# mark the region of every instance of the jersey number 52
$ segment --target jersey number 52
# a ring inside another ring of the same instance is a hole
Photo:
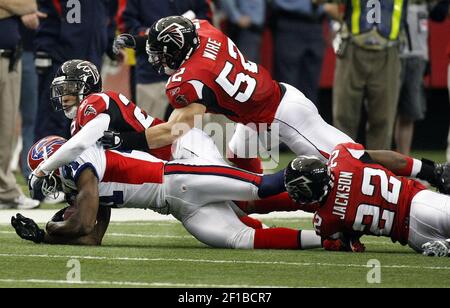
[[[252,77],[244,72],[240,72],[237,74],[234,82],[229,79],[231,73],[235,67],[231,62],[227,61],[219,76],[215,80],[218,85],[231,97],[237,101],[241,103],[245,103],[250,99],[253,94],[255,90],[257,85],[257,81]],[[258,71],[258,66],[254,63],[249,61],[247,62],[241,53],[232,40],[228,38],[228,50],[229,54],[234,60],[238,60],[238,56],[245,71],[256,74]],[[246,83],[245,91],[242,91],[242,83]]]

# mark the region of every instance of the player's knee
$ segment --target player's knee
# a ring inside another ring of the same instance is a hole
[[[255,230],[251,228],[246,226],[237,231],[231,236],[230,237],[227,244],[228,248],[237,249],[253,249],[254,245]]]

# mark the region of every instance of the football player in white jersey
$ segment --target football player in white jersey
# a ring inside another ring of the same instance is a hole
[[[241,222],[235,213],[232,200],[241,201],[257,200],[278,195],[286,190],[284,183],[284,171],[271,175],[258,175],[200,158],[185,159],[166,162],[158,159],[145,152],[134,151],[130,153],[106,150],[97,144],[82,153],[79,158],[51,173],[44,179],[36,177],[30,181],[32,195],[43,191],[48,195],[63,190],[73,198],[71,207],[48,223],[44,232],[31,220],[19,215],[12,218],[12,224],[19,236],[37,243],[78,244],[99,245],[108,226],[109,212],[105,207],[122,207],[151,209],[162,214],[171,214],[183,224],[187,231],[200,241],[212,247],[250,249],[300,249],[317,248],[322,246],[321,240],[314,232],[282,228],[252,228]],[[32,169],[56,153],[66,141],[62,137],[46,137],[30,149],[28,160]]]

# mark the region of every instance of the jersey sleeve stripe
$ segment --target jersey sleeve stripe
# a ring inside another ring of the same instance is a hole
[[[411,177],[417,177],[417,176],[420,172],[422,168],[422,161],[417,159],[413,159],[413,164],[412,168]]]
[[[199,99],[203,99],[203,90],[204,84],[201,82],[197,80],[191,80],[187,82],[190,83],[194,88]]]
[[[230,167],[212,166],[197,166],[178,164],[169,164],[171,163],[165,165],[165,175],[182,174],[210,175],[216,176],[227,177],[247,182],[259,187],[262,181],[262,177],[256,174],[247,172],[234,168]]]
[[[97,94],[93,94],[93,95],[101,97],[104,101],[106,105],[106,109],[109,109],[110,99],[110,98],[107,94],[103,93],[95,93]]]
[[[358,150],[347,148],[348,152],[356,159],[360,159],[365,153],[365,150]]]

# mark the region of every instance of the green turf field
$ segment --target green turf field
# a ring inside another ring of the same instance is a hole
[[[65,281],[69,270],[67,266],[69,260],[76,259],[81,263],[81,278],[83,284],[74,286],[93,287],[112,287],[116,286],[133,287],[312,287],[450,287],[450,266],[449,259],[427,258],[414,253],[409,249],[391,243],[387,239],[365,238],[367,252],[363,254],[339,253],[325,252],[321,250],[301,251],[245,251],[217,249],[208,248],[187,234],[179,223],[173,222],[155,223],[113,223],[106,236],[103,247],[95,248],[35,245],[21,241],[8,226],[0,226],[1,249],[0,258],[0,287],[61,287],[72,286]],[[377,259],[381,265],[381,284],[367,284],[368,267],[367,262],[371,259]],[[265,222],[271,225],[310,228],[309,220],[278,220]]]
[[[304,251],[252,251],[212,249],[200,243],[188,234],[178,222],[152,222],[128,223],[112,223],[107,233],[102,247],[93,248],[37,245],[20,240],[15,234],[13,229],[6,225],[0,225],[0,287],[65,287],[69,286],[84,287],[282,287],[450,287],[450,259],[425,258],[406,247],[391,243],[389,239],[363,238],[367,249],[365,254],[333,253],[320,250]],[[301,219],[265,220],[266,225],[312,229],[310,220]],[[374,259],[381,263],[381,284],[368,284],[367,277],[369,272],[368,261]],[[71,268],[67,267],[71,260],[79,260],[81,267],[81,284],[72,284],[67,281],[67,276]],[[431,152],[417,154],[443,162],[444,153]],[[291,156],[283,156],[283,162],[288,162]]]

